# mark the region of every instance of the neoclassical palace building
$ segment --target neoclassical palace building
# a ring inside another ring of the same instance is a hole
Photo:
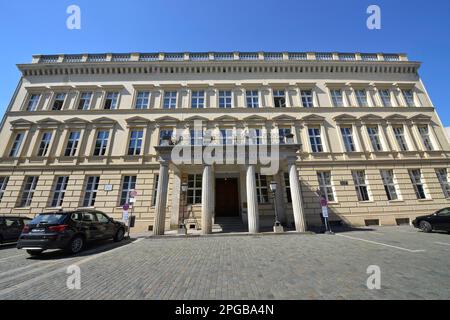
[[[401,54],[266,52],[224,52],[220,53],[163,53],[34,55],[31,63],[18,65],[22,76],[1,124],[0,139],[0,214],[33,215],[40,212],[86,208],[97,209],[121,220],[124,204],[131,204],[131,212],[136,218],[136,231],[152,230],[159,235],[182,224],[209,234],[216,228],[227,230],[240,226],[253,233],[274,225],[276,217],[286,227],[302,231],[321,223],[321,196],[327,199],[331,222],[356,226],[405,224],[416,217],[450,205],[449,142],[439,118],[418,73],[421,64]],[[207,163],[204,156],[210,145],[226,150],[227,162]],[[271,163],[249,159],[261,149],[270,149]],[[174,161],[176,148],[182,148],[185,161]],[[275,192],[269,186],[272,181],[278,183]],[[265,169],[273,164],[271,172]]]

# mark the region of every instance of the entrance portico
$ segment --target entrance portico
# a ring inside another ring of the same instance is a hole
[[[193,162],[185,161],[177,162],[172,159],[172,152],[175,146],[169,145],[155,147],[159,156],[160,168],[155,210],[155,216],[154,235],[161,235],[165,234],[166,207],[169,179],[169,169],[173,170],[176,176],[172,187],[173,198],[172,203],[172,212],[170,225],[173,227],[178,225],[181,218],[186,218],[183,213],[180,217],[180,207],[184,207],[185,204],[180,205],[180,200],[184,198],[180,196],[182,175],[192,173],[201,174],[201,226],[202,234],[211,234],[213,224],[217,211],[221,217],[227,215],[226,210],[239,210],[228,215],[241,216],[242,221],[248,224],[248,233],[260,233],[260,195],[258,195],[256,175],[266,168],[267,162],[249,160],[248,155],[251,151],[247,145],[239,150],[235,145],[236,156],[235,163],[205,163],[200,164],[197,156]],[[306,227],[299,178],[296,163],[297,155],[300,145],[294,144],[283,144],[278,146],[277,164],[277,169],[268,175],[279,184],[283,180],[280,173],[284,172],[288,173],[292,203],[293,216],[296,232],[306,232]],[[275,195],[277,201],[273,201],[277,207],[280,221],[286,225],[287,219],[282,188],[278,188]],[[226,198],[219,197],[216,193],[217,188],[227,193],[226,197],[235,197],[225,204],[226,208],[222,207]],[[239,153],[244,153],[246,161],[239,162]],[[230,177],[229,187],[224,187],[224,182],[226,177]],[[194,149],[200,146],[182,146],[181,148]],[[274,206],[269,209],[275,213]],[[267,202],[266,207],[273,204]],[[203,150],[208,147],[199,147]]]

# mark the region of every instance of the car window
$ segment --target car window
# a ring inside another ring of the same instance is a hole
[[[9,227],[16,227],[20,226],[19,221],[18,223],[17,219],[6,218],[5,220],[6,222],[6,226]]]
[[[450,216],[450,208],[447,208],[440,210],[438,213],[439,216]]]
[[[88,212],[84,212],[83,215],[83,221],[86,222],[97,222],[97,219],[94,213]]]
[[[40,214],[34,218],[30,223],[33,224],[58,224],[63,223],[66,217],[66,215],[64,214]]]
[[[101,223],[108,223],[109,221],[109,220],[104,214],[100,213],[96,213],[98,220]]]
[[[74,212],[76,213],[72,213],[71,218],[74,221],[78,221],[76,222],[82,221],[82,218],[83,216],[81,212]]]
[[[22,221],[23,225],[28,225],[30,223],[32,219],[23,219]]]

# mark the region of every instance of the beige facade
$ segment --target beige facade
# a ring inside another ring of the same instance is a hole
[[[127,194],[134,188],[138,193],[132,212],[137,216],[136,231],[174,228],[186,219],[207,233],[221,209],[224,195],[214,192],[228,179],[234,182],[232,186],[221,186],[235,195],[236,215],[254,231],[273,224],[275,207],[268,184],[272,181],[278,182],[277,207],[282,223],[301,230],[304,220],[308,226],[320,224],[320,201],[317,191],[319,187],[328,196],[331,219],[353,225],[377,224],[388,225],[410,221],[415,217],[448,206],[450,188],[448,182],[449,142],[435,109],[418,74],[420,63],[408,60],[404,54],[274,53],[226,53],[140,54],[127,54],[34,56],[32,63],[19,65],[22,76],[2,123],[0,135],[0,214],[32,215],[42,211],[86,207],[93,207],[117,218],[122,217],[122,204],[129,201]],[[202,121],[203,130],[210,130],[217,143],[273,145],[280,143],[280,169],[275,175],[259,176],[261,165],[235,164],[206,166],[202,163],[177,165],[163,156],[164,150],[156,150],[164,133],[183,138],[181,144],[189,145],[195,121]],[[168,178],[159,179],[167,163]],[[190,182],[186,195],[182,191],[181,185]],[[294,134],[293,141],[283,138],[288,133]],[[228,128],[229,140],[220,137]],[[240,139],[243,134],[251,134],[248,140]]]

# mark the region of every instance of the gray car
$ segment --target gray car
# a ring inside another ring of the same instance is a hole
[[[30,223],[32,219],[27,217],[11,216],[0,216],[0,244],[5,243],[12,242],[16,242],[19,238],[22,231],[25,226]]]

